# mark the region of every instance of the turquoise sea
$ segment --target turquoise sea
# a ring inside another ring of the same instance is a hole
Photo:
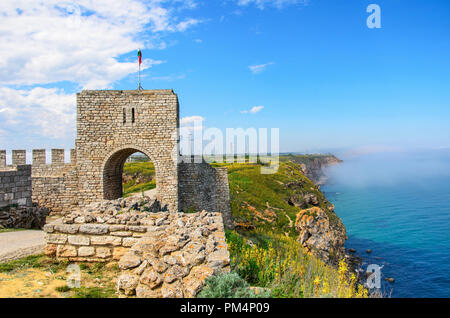
[[[385,296],[398,297],[450,297],[450,151],[430,151],[418,153],[371,155],[343,158],[344,162],[327,170],[330,180],[322,189],[326,196],[335,206],[335,210],[346,226],[348,239],[345,247],[357,249],[356,254],[363,258],[363,269],[367,268],[368,263],[382,265],[382,277],[394,277],[396,282],[390,284],[382,278],[382,289]],[[366,249],[371,249],[373,253],[367,254]]]

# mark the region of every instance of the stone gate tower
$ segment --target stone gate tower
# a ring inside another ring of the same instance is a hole
[[[125,161],[132,153],[141,152],[148,156],[155,166],[157,190],[157,198],[162,202],[172,211],[178,210],[178,172],[177,167],[178,149],[179,106],[177,95],[171,90],[115,91],[91,91],[87,90],[77,94],[77,138],[75,143],[78,178],[78,189],[79,201],[86,203],[103,199],[115,199],[122,196],[122,172]]]

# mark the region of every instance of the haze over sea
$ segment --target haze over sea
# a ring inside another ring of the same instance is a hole
[[[408,153],[373,154],[349,158],[343,157],[344,163],[331,167],[326,171],[331,180],[322,189],[326,196],[335,206],[335,210],[345,224],[349,238],[346,244],[346,248],[355,248],[359,256],[363,258],[363,268],[366,269],[368,264],[377,264],[382,266],[382,288],[386,296],[399,297],[449,297],[450,291],[450,150]],[[383,280],[387,277],[395,277],[395,283],[389,283]],[[366,253],[366,249],[372,249],[371,255]]]

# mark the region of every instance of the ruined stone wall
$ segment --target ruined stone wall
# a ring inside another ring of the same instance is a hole
[[[177,167],[179,111],[177,95],[171,90],[150,90],[134,91],[83,91],[77,95],[77,133],[76,146],[78,177],[79,204],[86,204],[103,199],[116,199],[122,195],[122,169],[125,161],[132,153],[141,152],[148,156],[155,165],[157,192],[157,197],[163,205],[167,204],[170,211],[178,211],[178,174]]]
[[[61,223],[45,225],[46,239],[46,255],[74,262],[104,262],[117,261],[122,273],[118,280],[118,291],[124,296],[151,297],[194,297],[201,289],[207,277],[224,271],[229,271],[230,257],[227,246],[221,213],[200,212],[191,214],[163,212],[151,213],[134,210],[137,206],[130,201],[131,209],[124,213],[109,213],[109,208],[103,211],[94,208],[95,212],[88,212],[89,208],[82,212],[75,212],[64,217]]]
[[[27,203],[30,207],[32,202],[41,207],[45,207],[49,209],[52,214],[58,214],[69,211],[78,204],[78,184],[74,150],[71,150],[71,162],[65,164],[64,149],[51,149],[51,163],[46,162],[46,149],[36,149],[32,151],[32,164],[24,168],[27,159],[25,150],[12,150],[12,161],[13,165],[6,166],[6,150],[0,150],[0,170],[10,170],[7,174],[12,175],[12,170],[19,168],[20,170],[16,174],[30,173],[28,181],[25,176],[9,179],[5,178],[0,180],[0,187],[6,187],[11,186],[11,182],[7,182],[8,180],[21,179],[14,188],[18,192],[17,196],[22,195],[22,203],[27,196]],[[26,186],[21,184],[25,182],[28,182]],[[27,168],[26,172],[22,170]],[[0,195],[0,201],[2,200]]]
[[[45,149],[32,150],[32,196],[33,202],[40,206],[48,208],[52,214],[61,214],[68,213],[70,210],[78,205],[78,185],[75,151],[71,149],[71,154],[70,163],[65,163],[63,149],[51,149],[51,164],[46,164],[46,153]]]
[[[31,199],[31,165],[25,165],[25,160],[17,160],[16,156],[13,157],[13,165],[6,165],[6,151],[0,151],[0,208],[3,207],[12,205],[25,206],[29,207],[32,204]]]
[[[178,167],[179,179],[179,205],[181,211],[190,211],[188,210],[200,211],[204,210],[221,212],[223,214],[224,222],[227,228],[233,228],[229,192],[228,176],[226,168],[214,168],[204,161],[200,163],[195,163],[184,158]]]

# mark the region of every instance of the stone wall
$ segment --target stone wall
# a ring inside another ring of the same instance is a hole
[[[78,218],[73,222],[58,224],[47,224],[43,227],[46,233],[46,254],[49,256],[56,256],[57,259],[66,259],[77,262],[105,262],[113,260],[119,260],[126,250],[133,246],[137,241],[147,230],[146,226],[129,225],[134,223],[132,222],[121,224],[121,220],[114,224],[106,224],[100,223],[96,220],[92,223],[86,223],[86,218]],[[147,220],[151,225],[151,220]]]
[[[125,296],[135,295],[140,298],[154,298],[158,297],[168,298],[195,297],[202,288],[207,277],[225,271],[229,271],[230,258],[226,242],[221,213],[202,212],[193,214],[176,213],[168,214],[164,221],[159,221],[159,225],[150,226],[144,236],[119,260],[119,268],[123,271],[117,282],[118,291]]]
[[[25,191],[24,195],[30,196],[29,201],[30,206],[32,201],[38,206],[47,208],[54,214],[62,214],[68,212],[74,207],[78,205],[78,185],[75,150],[71,149],[70,163],[65,163],[64,149],[51,149],[51,163],[46,162],[46,149],[34,149],[32,152],[32,164],[28,165],[30,172],[29,189]],[[12,159],[13,165],[6,166],[6,150],[0,150],[0,170],[15,170],[18,164],[23,165],[26,161],[26,154],[25,150],[12,150]],[[5,186],[4,180],[0,180],[0,188]]]
[[[12,205],[25,206],[29,207],[32,203],[31,198],[31,165],[13,165],[9,166],[3,165],[2,167],[0,161],[0,208]]]
[[[65,216],[60,224],[48,224],[43,227],[46,234],[46,255],[74,262],[102,262],[117,261],[122,273],[118,280],[117,287],[122,296],[152,297],[194,297],[202,288],[207,277],[222,271],[229,271],[230,258],[227,246],[221,213],[200,212],[196,213],[180,213],[164,212],[152,213],[135,210],[141,208],[137,203],[129,202],[130,209],[122,214],[122,210],[111,210],[111,205],[100,212],[78,212]],[[124,200],[117,203],[126,207],[128,203]]]
[[[227,228],[233,228],[233,223],[232,219],[229,193],[228,174],[226,168],[214,168],[204,161],[200,163],[196,163],[189,159],[183,158],[178,167],[179,179],[179,206],[181,211],[190,211],[188,210],[199,211],[203,210],[212,211],[217,211],[223,213],[224,222]]]
[[[51,149],[51,164],[46,162],[46,149],[38,149],[32,151],[32,197],[33,201],[40,206],[48,207],[52,214],[65,214],[78,205],[78,183],[75,151],[72,149],[70,153],[70,163],[65,163],[64,156],[64,149]]]
[[[31,165],[26,165],[25,151],[14,151],[12,156],[13,160],[13,165],[6,165],[6,151],[0,151],[0,228],[41,228],[44,224],[49,211],[45,208],[37,206],[32,206],[32,169]]]

